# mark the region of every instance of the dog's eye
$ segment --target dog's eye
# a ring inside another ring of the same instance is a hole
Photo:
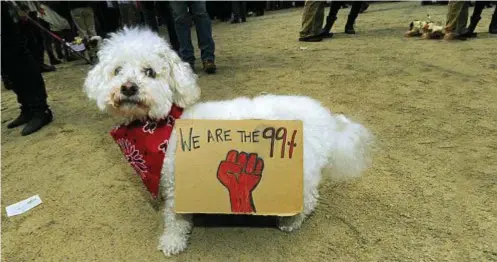
[[[117,67],[114,72],[114,75],[118,75],[120,72],[122,68],[121,67]]]
[[[151,68],[145,68],[144,71],[144,73],[147,77],[154,78],[156,77],[156,72]]]

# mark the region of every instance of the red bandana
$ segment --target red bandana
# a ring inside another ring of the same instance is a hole
[[[175,121],[182,115],[183,109],[175,105],[173,105],[167,117],[158,121],[147,120],[147,122],[135,121],[127,125],[121,125],[113,129],[110,133],[123,152],[127,160],[140,176],[143,182],[154,199],[158,196],[161,172],[166,151],[168,146],[169,140],[173,130]]]

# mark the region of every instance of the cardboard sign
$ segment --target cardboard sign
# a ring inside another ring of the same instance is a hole
[[[303,207],[303,126],[301,121],[235,120],[192,120],[180,119],[176,121],[175,128],[178,139],[175,160],[175,212],[180,213],[243,214],[289,216],[294,215],[301,212]]]

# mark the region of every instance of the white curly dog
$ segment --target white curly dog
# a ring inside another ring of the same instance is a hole
[[[342,115],[334,115],[317,101],[307,97],[299,96],[264,95],[253,98],[239,98],[223,101],[199,102],[200,90],[197,84],[197,77],[187,63],[182,61],[165,40],[147,28],[125,28],[104,41],[98,53],[99,62],[89,72],[84,84],[84,91],[90,99],[95,101],[101,111],[109,111],[123,117],[125,122],[148,119],[157,120],[167,116],[173,104],[185,109],[181,119],[206,119],[229,120],[256,119],[279,120],[302,120],[304,132],[304,203],[303,212],[292,217],[280,217],[278,226],[281,230],[289,232],[300,228],[305,218],[313,212],[318,202],[318,186],[321,180],[321,174],[327,174],[327,178],[338,177],[358,177],[371,163],[371,148],[374,138],[370,131],[360,124],[352,121]],[[186,248],[192,226],[192,216],[174,213],[175,155],[177,137],[173,131],[162,168],[160,184],[162,195],[165,200],[164,218],[165,228],[157,247],[167,256],[178,254]],[[134,87],[133,92],[127,92],[125,87]]]

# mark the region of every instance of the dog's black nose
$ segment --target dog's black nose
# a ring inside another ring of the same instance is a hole
[[[137,94],[138,92],[138,86],[134,83],[128,82],[121,86],[121,93],[126,96],[129,97]]]

